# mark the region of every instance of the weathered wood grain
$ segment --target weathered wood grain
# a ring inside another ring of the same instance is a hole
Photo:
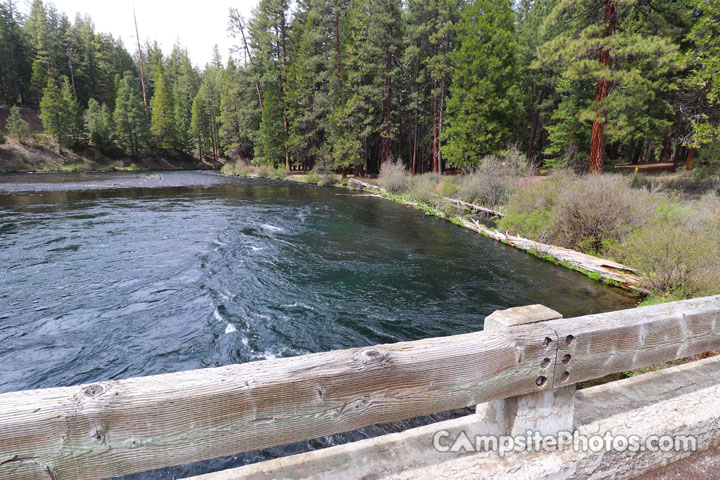
[[[78,386],[0,394],[0,479],[92,479],[105,478],[207,459],[343,432],[363,427],[530,393],[544,388],[568,386],[578,382],[720,348],[720,296],[716,296],[622,311],[518,326],[503,330],[330,352],[223,367]],[[536,381],[541,374],[548,379],[538,388]]]
[[[212,458],[353,430],[364,426],[474,405],[482,402],[552,387],[552,380],[539,387],[535,384],[544,358],[548,356],[544,341],[553,331],[539,326],[518,327],[509,332],[486,332],[332,352],[80,386],[0,394],[0,478],[75,480],[105,478]]]
[[[554,330],[560,339],[555,367],[554,384],[555,388],[602,377],[611,374],[636,369],[709,351],[720,351],[720,296],[708,297],[613,312],[545,322],[546,326]]]

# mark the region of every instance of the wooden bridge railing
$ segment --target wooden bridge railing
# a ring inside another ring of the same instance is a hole
[[[0,479],[101,479],[203,460],[344,432],[379,423],[389,422],[568,386],[574,383],[720,348],[720,296],[715,296],[609,313],[548,321],[461,335],[284,358],[237,365],[76,386],[0,394]]]

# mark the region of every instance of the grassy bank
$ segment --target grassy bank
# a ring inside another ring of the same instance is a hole
[[[640,289],[650,293],[645,304],[720,293],[720,181],[712,177],[696,178],[689,173],[652,177],[614,174],[578,176],[562,171],[544,177],[534,176],[521,157],[510,153],[508,157],[487,159],[479,169],[469,174],[448,177],[436,174],[410,175],[399,165],[391,164],[384,168],[379,178],[373,181],[379,195],[508,243],[538,257],[580,272],[595,280],[622,287],[617,281],[527,245],[518,246],[514,240],[520,238],[557,246],[620,263],[637,270]],[[236,164],[223,167],[225,174],[281,179],[318,185],[348,186],[346,180],[331,172],[311,172],[306,175],[288,175],[284,170]],[[475,212],[453,203],[449,199],[462,200],[495,209],[503,214],[494,219],[500,232],[491,231],[474,222]]]

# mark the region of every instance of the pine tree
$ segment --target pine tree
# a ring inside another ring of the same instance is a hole
[[[526,135],[522,142],[522,146],[526,149],[528,161],[539,165],[543,150],[546,145],[544,131],[550,123],[549,112],[553,111],[560,100],[553,86],[557,84],[558,70],[554,65],[545,65],[543,69],[533,68],[533,64],[537,59],[539,46],[551,39],[550,31],[542,28],[546,18],[556,5],[559,0],[523,0],[519,6],[517,16],[517,30],[518,44],[517,57],[519,76],[519,82],[523,113],[522,126]]]
[[[695,8],[698,13],[698,20],[688,35],[688,39],[695,47],[687,53],[688,62],[693,66],[692,71],[687,83],[690,91],[688,96],[693,104],[685,105],[686,111],[691,112],[690,121],[692,125],[692,138],[691,147],[695,148],[720,138],[720,80],[717,73],[720,69],[720,0],[696,0]],[[691,157],[687,166],[690,167]]]
[[[155,143],[159,148],[166,149],[172,148],[178,143],[176,138],[177,130],[174,115],[175,115],[172,95],[169,88],[166,83],[164,70],[162,64],[158,64],[154,92],[151,103],[151,109],[152,113],[151,122],[151,132],[154,138]]]
[[[518,92],[515,60],[516,44],[514,36],[514,17],[510,1],[478,0],[463,6],[458,31],[459,47],[452,52],[452,82],[447,103],[447,129],[442,133],[447,143],[443,146],[445,156],[449,164],[464,168],[474,167],[480,164],[484,156],[497,153],[506,148],[514,140],[518,117]]]
[[[400,45],[402,38],[402,27],[400,21],[400,4],[394,0],[353,0],[349,6],[346,22],[347,40],[343,58],[343,71],[347,73],[343,94],[343,104],[334,112],[332,122],[335,127],[333,137],[335,166],[342,168],[363,165],[366,172],[379,169],[380,163],[390,158],[392,143],[397,134],[398,95],[393,95],[394,89],[392,79],[399,71]]]
[[[326,144],[329,130],[328,119],[333,107],[333,89],[336,71],[333,12],[333,3],[329,0],[312,0],[298,12],[294,25],[299,25],[293,32],[299,39],[292,38],[297,45],[292,50],[294,55],[289,74],[288,100],[290,124],[288,142],[290,150],[297,163],[312,168],[319,153],[326,155],[331,151],[331,146]]]
[[[552,155],[582,156],[585,168],[597,173],[603,169],[606,145],[625,145],[628,150],[650,150],[651,144],[660,145],[673,117],[672,94],[677,84],[672,80],[682,67],[678,46],[674,39],[678,29],[685,30],[690,11],[685,9],[682,1],[656,5],[648,0],[632,0],[621,2],[610,0],[596,1],[584,0],[575,2],[559,2],[545,20],[544,29],[553,31],[553,37],[539,48],[536,69],[554,65],[559,69],[553,89],[562,97],[547,128],[551,145],[545,152]]]
[[[195,139],[197,148],[204,155],[211,156],[216,160],[220,154],[220,144],[218,124],[218,118],[220,114],[220,91],[223,72],[222,66],[218,67],[217,62],[213,62],[213,66],[206,68],[197,94],[193,102],[191,124],[191,136]]]
[[[75,145],[82,141],[85,133],[81,110],[77,100],[67,77],[63,77],[61,88],[62,110],[66,127],[72,141],[71,146]]]
[[[43,125],[45,133],[54,137],[57,144],[59,153],[62,154],[62,147],[69,147],[72,139],[72,127],[66,120],[65,116],[68,109],[64,102],[63,94],[62,90],[53,79],[50,79],[44,91],[40,104],[41,111],[40,115]]]
[[[190,133],[195,143],[197,155],[201,158],[205,157],[212,153],[212,144],[210,126],[210,120],[207,114],[207,109],[205,108],[206,100],[204,97],[206,91],[200,90],[194,99],[192,105],[192,113]]]
[[[0,59],[2,59],[2,67],[0,71],[0,102],[7,104],[13,104],[22,99],[25,90],[29,81],[28,74],[30,62],[28,58],[26,43],[23,37],[15,4],[12,0],[0,3]]]
[[[101,105],[94,99],[90,99],[88,103],[88,107],[85,113],[84,118],[90,141],[102,151],[107,151],[111,149],[112,143],[111,135],[113,129],[112,118],[106,104]]]
[[[127,153],[136,158],[148,150],[150,137],[149,124],[141,95],[138,89],[136,80],[130,72],[126,72],[120,82],[116,99],[116,106],[113,116],[115,127],[115,136],[119,145],[125,149]]]
[[[191,125],[193,100],[197,94],[200,84],[200,76],[197,70],[193,67],[186,50],[181,50],[177,55],[179,57],[173,89],[174,105],[174,121],[176,129],[176,138],[178,147],[184,150],[188,151],[192,149],[192,145],[190,133]]]
[[[408,143],[412,145],[409,153],[411,171],[425,171],[425,158],[429,157],[431,171],[441,172],[443,167],[441,138],[445,116],[447,87],[450,83],[451,66],[450,61],[450,52],[455,48],[455,36],[454,26],[459,19],[458,2],[454,0],[413,0],[408,3],[406,18],[407,30],[405,58],[403,63],[407,65],[408,85],[408,97],[406,102],[408,125],[411,125]]]
[[[231,57],[223,75],[220,104],[220,114],[218,118],[219,138],[223,153],[228,156],[243,158],[252,158],[254,150],[255,134],[258,128],[260,119],[260,112],[257,100],[251,72],[248,68],[237,68]]]
[[[17,106],[13,106],[10,110],[10,114],[6,122],[6,128],[9,135],[17,140],[21,143],[23,143],[25,139],[30,133],[30,127],[27,121],[23,120],[20,110]]]
[[[259,138],[259,154],[263,163],[274,164],[284,162],[288,171],[290,167],[289,150],[287,142],[289,124],[288,120],[287,97],[288,60],[287,55],[289,4],[287,0],[261,0],[250,22],[250,35],[255,64],[262,92],[263,108]],[[274,132],[273,136],[268,132]],[[271,124],[266,122],[277,122]]]

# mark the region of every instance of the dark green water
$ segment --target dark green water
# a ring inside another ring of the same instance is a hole
[[[569,316],[633,307],[635,300],[607,287],[456,226],[384,200],[355,195],[343,190],[290,186],[250,180],[223,178],[212,173],[163,173],[161,179],[135,175],[61,176],[0,176],[0,392],[124,378],[390,342],[464,333],[482,329],[483,318],[494,310],[540,302]],[[222,467],[288,452],[232,457]],[[216,468],[205,463],[193,469],[161,474],[158,478]]]

